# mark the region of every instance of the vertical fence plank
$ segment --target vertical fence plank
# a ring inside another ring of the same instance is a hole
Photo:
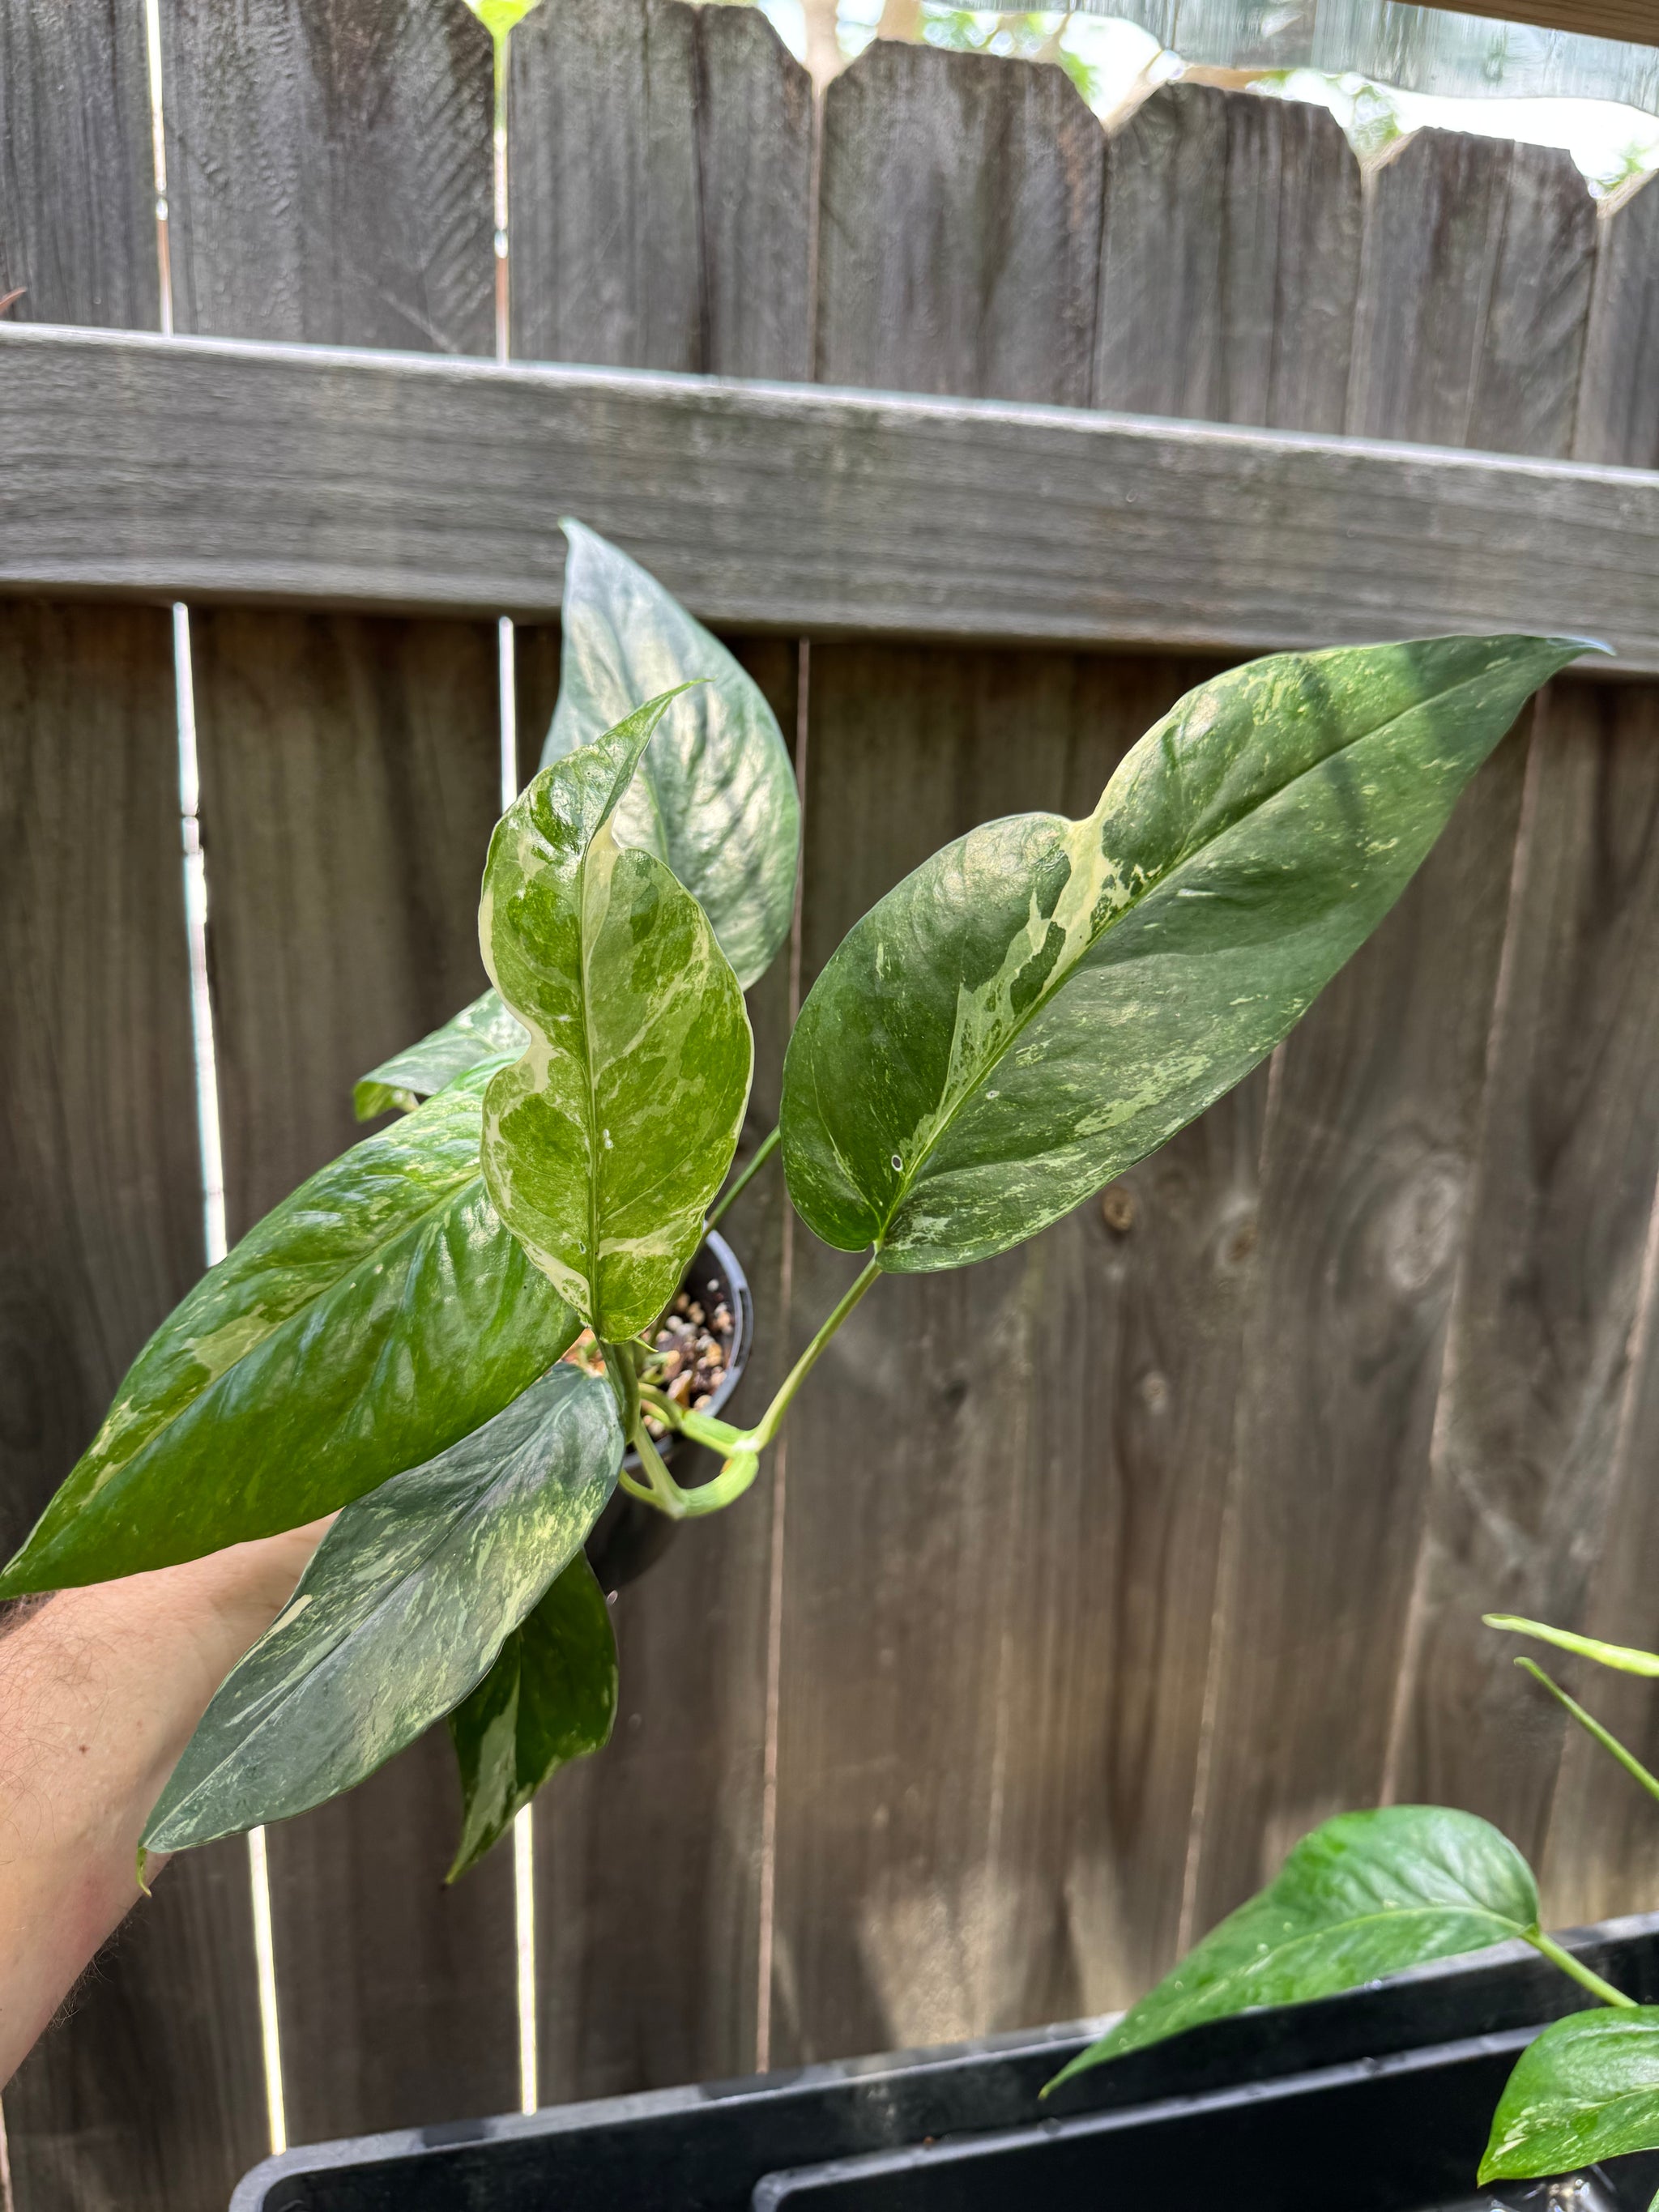
[[[0,22],[0,297],[21,288],[23,295],[7,311],[14,319],[131,329],[155,328],[159,320],[148,78],[142,8],[124,0],[93,0],[88,5],[52,6],[37,0],[3,0]]]
[[[0,1331],[0,1510],[9,1549],[90,1437],[128,1361],[203,1264],[180,854],[170,625],[161,611],[14,604],[0,611],[0,797],[8,863],[0,898],[10,1009],[0,1114],[0,1249],[4,1281]],[[245,1858],[236,1846],[214,1846],[175,1863],[6,2089],[4,2108],[18,2212],[210,2212],[263,2144],[264,2106]],[[155,327],[159,301],[143,10],[114,0],[70,8],[9,0],[0,9],[0,293],[24,287],[13,317],[118,327]]]
[[[1104,147],[1098,125],[1061,70],[876,40],[826,94],[820,214],[817,374],[821,381],[1087,404],[1097,286]]]
[[[1581,174],[1566,153],[1429,130],[1421,132],[1369,180],[1364,258],[1356,312],[1347,429],[1360,434],[1536,454],[1564,455],[1571,441],[1595,249],[1595,213]]]
[[[511,184],[514,350],[547,356],[787,378],[805,368],[811,115],[809,82],[758,13],[650,0],[583,9],[550,0],[515,33]],[[556,1779],[536,1812],[541,2095],[548,2100],[744,2071],[754,2063],[769,1537],[763,1488],[732,1513],[678,1532],[663,1556],[615,1599],[623,1698],[616,1739],[602,1756]],[[735,1208],[727,1229],[757,1295],[758,1344],[735,1406],[738,1418],[756,1418],[781,1372],[782,1192],[774,1170]],[[775,1121],[789,989],[787,957],[748,994],[757,1057],[745,1147]],[[521,773],[534,768],[556,690],[557,630],[550,626],[517,633]],[[793,739],[796,647],[778,641],[733,641]]]
[[[364,1066],[443,1019],[482,985],[475,927],[477,884],[500,789],[495,640],[487,624],[198,611],[192,619],[210,904],[210,939],[232,1235],[354,1139],[349,1086]],[[492,349],[493,274],[489,40],[465,9],[374,0],[241,0],[228,9],[176,0],[162,12],[179,326],[205,333],[483,353]],[[450,1893],[441,1888],[455,1831],[458,1796],[440,1729],[346,1798],[271,1832],[269,1851],[289,2127],[296,2139],[439,2120],[515,2104],[518,2077],[511,1864],[501,1853]]]
[[[403,0],[166,0],[162,8],[171,255],[177,328],[203,334],[477,354],[493,351],[493,191],[489,149],[492,70],[489,37],[463,6]]]
[[[0,841],[8,857],[0,893],[8,1044],[0,1080],[0,1510],[9,1551],[90,1437],[131,1356],[200,1272],[202,1251],[169,622],[161,610],[42,607],[16,603],[0,608]],[[211,1846],[169,1869],[97,1966],[70,2014],[48,2032],[6,2092],[5,2112],[18,2212],[102,2212],[103,2207],[211,2212],[263,2144],[263,2098],[245,1857],[236,1846]]]
[[[1360,172],[1341,131],[1327,112],[1303,104],[1241,97],[1206,87],[1176,84],[1156,92],[1109,143],[1106,242],[1094,380],[1094,404],[1131,410],[1314,430],[1340,430],[1343,423],[1362,231]]]

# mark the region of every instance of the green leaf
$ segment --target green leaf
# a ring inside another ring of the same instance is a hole
[[[101,1429],[0,1580],[3,1596],[88,1583],[168,1565],[306,1522],[442,1450],[498,1412],[571,1343],[579,1325],[501,1222],[483,1186],[479,1162],[482,1071],[322,1169],[250,1231],[161,1326],[126,1376]]]
[[[1535,686],[1583,649],[1571,640],[1452,638],[1267,659],[1221,675],[1188,696],[1133,749],[1086,821],[1034,813],[983,825],[934,855],[854,927],[815,983],[787,1049],[781,1119],[786,1170],[793,1204],[818,1237],[848,1251],[875,1247],[884,1269],[921,1273],[988,1257],[1030,1236],[1161,1144],[1239,1080],[1282,1037],[1389,910],[1443,825],[1457,797]]]
[[[579,1553],[548,1589],[538,1606],[507,1640],[489,1674],[449,1717],[464,1792],[463,1832],[447,1881],[453,1881],[485,1854],[557,1767],[604,1747],[612,1731],[617,1698],[617,1655],[609,1607],[586,1559]]]
[[[799,840],[799,804],[793,768],[775,718],[758,687],[722,645],[690,616],[648,573],[602,538],[568,517],[562,524],[568,543],[563,599],[561,689],[541,764],[562,760],[623,720],[641,701],[695,680],[672,709],[616,812],[614,832],[619,846],[648,851],[667,866],[706,911],[721,949],[745,988],[763,973],[788,933],[793,913]]]
[[[355,1117],[364,1121],[394,1109],[407,1112],[474,1067],[507,1056],[515,1057],[525,1050],[528,1033],[508,1011],[493,988],[482,994],[439,1029],[368,1073],[353,1088]]]
[[[1257,2007],[1298,2002],[1345,1990],[1411,1966],[1523,1936],[1537,1923],[1538,1901],[1533,1875],[1518,1852],[1492,1826],[1472,1814],[1439,1808],[1407,1806],[1340,1815],[1316,1829],[1294,1848],[1274,1882],[1219,1923],[1154,1990],[1056,2077],[1056,2084],[1091,2066],[1206,2022]]]
[[[1659,1655],[1632,1647],[1616,1645],[1506,1613],[1483,1615],[1485,1624],[1495,1628],[1529,1636],[1609,1668],[1644,1677],[1659,1677]]]
[[[1554,2022],[1522,2051],[1499,2101],[1479,2172],[1480,2182],[1564,2173],[1607,2158],[1659,2148],[1659,2007],[1584,2011]]]
[[[618,848],[607,823],[672,695],[652,702],[593,744],[541,771],[496,827],[486,872],[479,923],[486,963],[504,1000],[531,1032],[525,1057],[493,1077],[485,1097],[483,1170],[501,1218],[600,1340],[622,1340],[645,1327],[665,1306],[702,1237],[704,1215],[732,1158],[750,1084],[753,1049],[741,992],[700,905],[652,854]]]
[[[562,1364],[492,1419],[425,1465],[404,1471],[343,1510],[327,1533],[284,1612],[222,1685],[152,1812],[143,1840],[149,1850],[181,1849],[300,1813],[356,1784],[472,1690],[550,1583],[572,1560],[615,1486],[623,1444],[613,1395],[604,1381]]]

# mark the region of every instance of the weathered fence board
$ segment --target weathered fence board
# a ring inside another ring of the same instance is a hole
[[[11,330],[0,324],[0,428],[11,463],[0,484],[0,591],[39,588],[550,615],[556,610],[563,563],[556,515],[574,510],[621,541],[720,627],[1241,651],[1489,627],[1556,628],[1606,637],[1633,672],[1659,669],[1659,475],[1552,461],[1031,407],[653,375]],[[100,439],[66,447],[56,428],[66,411],[100,422]]]
[[[7,1047],[0,1065],[0,1514],[9,1551],[94,1431],[130,1358],[201,1269],[202,1239],[169,621],[160,610],[17,605],[0,609],[0,917]],[[191,1856],[141,1906],[69,2016],[47,2033],[6,2092],[4,2106],[17,2212],[212,2212],[263,2141],[263,2097],[245,1850],[228,1844]]]

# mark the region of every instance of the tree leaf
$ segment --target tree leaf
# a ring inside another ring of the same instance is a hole
[[[356,1784],[472,1690],[509,1637],[574,1556],[615,1486],[623,1444],[613,1395],[603,1380],[561,1364],[493,1419],[428,1463],[401,1473],[346,1508],[329,1529],[283,1613],[221,1686],[150,1816],[143,1840],[147,1850],[179,1849],[298,1814]]]
[[[353,1086],[354,1115],[361,1121],[395,1109],[406,1112],[475,1066],[524,1051],[529,1036],[492,988],[482,994],[439,1029],[368,1073]]]
[[[1584,2011],[1555,2021],[1523,2051],[1502,2094],[1478,2179],[1525,2179],[1565,2172],[1622,2154],[1659,2149],[1659,2007]]]
[[[573,1342],[579,1324],[501,1222],[483,1186],[478,1158],[483,1071],[323,1168],[256,1225],[183,1301],[137,1357],[98,1434],[0,1580],[3,1596],[104,1579],[170,1564],[304,1523],[442,1450],[498,1412]]]
[[[485,1097],[483,1158],[489,1188],[503,1219],[599,1340],[621,1340],[646,1326],[665,1304],[702,1237],[704,1215],[732,1161],[750,1085],[753,1048],[740,990],[700,905],[652,854],[617,847],[608,818],[670,699],[654,700],[584,750],[542,770],[497,825],[487,866],[479,924],[486,964],[505,1002],[531,1032],[525,1057],[491,1079]]]
[[[1637,1648],[1616,1645],[1518,1617],[1504,1614],[1483,1615],[1484,1625],[1534,1638],[1607,1667],[1644,1677],[1659,1677],[1659,1656]]]
[[[465,1808],[462,1836],[447,1880],[453,1881],[482,1857],[509,1827],[515,1815],[559,1766],[604,1747],[611,1733],[617,1700],[617,1665],[610,1607],[585,1556],[579,1553],[545,1592],[537,1607],[507,1639],[488,1675],[448,1718],[461,1777]]]
[[[794,772],[772,711],[755,683],[721,644],[690,617],[648,573],[595,532],[568,517],[562,524],[568,542],[562,606],[561,689],[541,764],[563,759],[623,720],[641,701],[699,678],[672,708],[616,811],[613,832],[619,846],[648,851],[667,866],[707,912],[720,947],[744,988],[763,973],[790,931],[800,837]]]
[[[1224,673],[1188,695],[1133,748],[1085,822],[1036,813],[989,823],[946,847],[881,901],[848,935],[813,986],[787,1050],[781,1117],[786,1170],[794,1206],[818,1237],[844,1250],[874,1246],[885,1269],[924,1272],[994,1255],[1060,1216],[1192,1120],[1271,1050],[1387,912],[1442,829],[1458,795],[1537,684],[1583,649],[1571,640],[1468,638],[1273,657]]]
[[[1054,2085],[1093,2065],[1208,2021],[1257,2007],[1297,2002],[1334,1994],[1406,1967],[1522,1936],[1537,1923],[1538,1903],[1534,1879],[1522,1857],[1498,1830],[1473,1814],[1440,1808],[1406,1806],[1343,1814],[1317,1827],[1294,1848],[1274,1881],[1222,1922],[1152,1991],[1057,2076]]]

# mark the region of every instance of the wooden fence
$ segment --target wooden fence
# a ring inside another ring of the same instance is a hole
[[[548,0],[516,33],[510,95],[511,351],[516,359],[941,395],[940,406],[75,335],[162,327],[142,0],[0,0],[0,293],[27,288],[0,328],[0,1537],[15,1540],[92,1431],[128,1358],[203,1264],[169,599],[188,598],[230,1234],[351,1139],[349,1082],[478,988],[473,902],[499,787],[495,611],[517,613],[517,727],[532,760],[556,682],[556,513],[574,503],[728,629],[793,737],[805,798],[805,896],[793,954],[755,990],[757,1132],[774,1109],[790,1005],[868,902],[945,838],[1006,811],[1086,808],[1133,738],[1221,659],[1276,642],[1506,620],[1605,629],[1638,671],[1657,668],[1659,192],[1601,222],[1565,154],[1428,133],[1365,178],[1322,111],[1189,86],[1160,91],[1109,140],[1058,69],[878,44],[822,104],[758,13],[666,0]],[[617,1606],[625,1699],[614,1746],[548,1791],[536,1821],[539,2094],[557,2100],[1103,2010],[1132,1996],[1322,1814],[1392,1795],[1473,1806],[1540,1857],[1558,1922],[1656,1902],[1651,1808],[1564,1738],[1477,1618],[1500,1605],[1646,1644],[1659,1640],[1653,1213],[1659,1134],[1659,691],[1642,679],[1559,682],[1492,759],[1401,908],[1264,1070],[1098,1202],[988,1267],[889,1282],[841,1335],[755,1498],[678,1540]],[[489,44],[458,0],[159,0],[173,326],[203,337],[489,357],[495,342]],[[519,2084],[512,1869],[505,1853],[442,1893],[455,1796],[441,1734],[268,1842],[288,2130],[295,2141],[514,2107]],[[18,2212],[209,2212],[267,2142],[246,1856],[234,1843],[178,1862],[3,2098]],[[735,1219],[763,1320],[750,1406],[847,1275],[761,1182]],[[1598,1684],[1601,1708],[1652,1754],[1659,1719],[1638,1685]],[[1255,427],[1227,434],[1054,415],[1058,408]]]

